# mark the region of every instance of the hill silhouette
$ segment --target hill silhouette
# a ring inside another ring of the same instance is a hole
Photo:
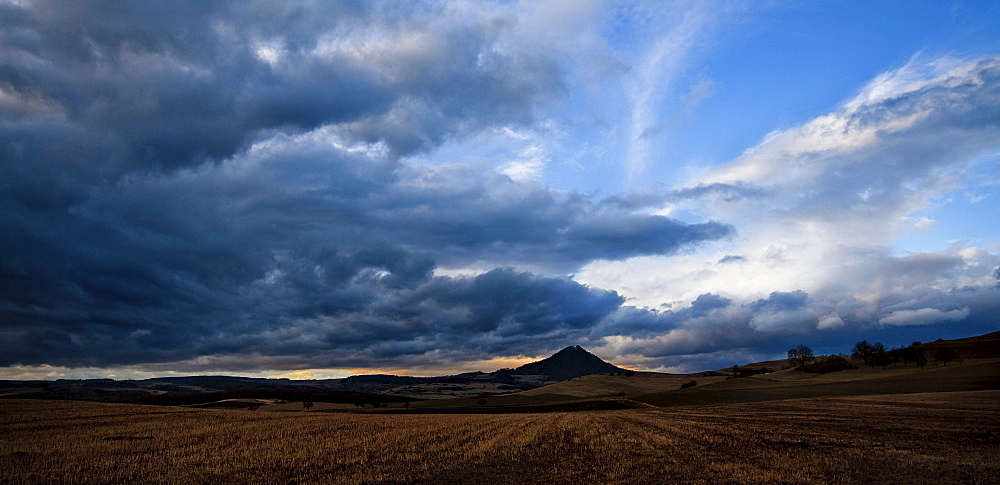
[[[945,350],[951,351],[954,357],[963,359],[976,358],[1000,358],[1000,331],[967,338],[948,340],[940,339],[936,341],[920,344],[915,347],[925,352],[929,358],[933,358],[938,351]],[[897,353],[897,349],[890,352],[890,354]]]
[[[626,370],[606,362],[579,346],[569,346],[547,358],[520,366],[510,373],[517,375],[546,375],[550,380],[561,381],[593,374],[616,373],[622,372]]]
[[[432,377],[381,375],[358,375],[339,379],[299,380],[220,376],[161,377],[139,380],[90,379],[76,380],[0,380],[0,399],[11,398],[86,400],[152,404],[203,404],[226,400],[270,399],[352,405],[416,402],[405,410],[461,408],[468,412],[485,412],[494,407],[505,412],[597,409],[592,406],[619,406],[618,400],[630,406],[674,406],[857,395],[968,391],[1000,389],[1000,331],[978,336],[912,345],[923,353],[927,361],[922,367],[891,359],[885,366],[869,366],[859,359],[851,359],[856,368],[818,374],[805,372],[781,360],[746,364],[738,368],[768,370],[736,375],[729,369],[688,374],[637,373],[610,364],[578,346],[566,347],[550,357],[512,369]],[[942,358],[942,350],[949,351],[948,359]],[[601,401],[582,406],[583,401]],[[899,349],[887,352],[892,357]]]

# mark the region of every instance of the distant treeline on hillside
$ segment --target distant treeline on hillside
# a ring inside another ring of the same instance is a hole
[[[348,391],[316,390],[299,390],[264,388],[258,389],[241,389],[201,392],[185,390],[189,392],[170,392],[162,394],[150,394],[145,391],[113,391],[96,388],[76,387],[41,387],[38,392],[19,394],[17,398],[34,399],[62,399],[137,404],[176,406],[200,404],[229,399],[272,399],[290,401],[302,401],[349,404],[399,403],[419,400],[405,396]]]
[[[166,405],[185,405],[198,404],[228,399],[276,399],[288,401],[318,402],[348,404],[400,403],[415,401],[419,399],[396,395],[376,394],[347,391],[322,391],[316,392],[293,390],[248,389],[216,392],[208,392],[185,394],[174,394],[152,395],[136,399],[127,400],[127,402],[139,404]]]

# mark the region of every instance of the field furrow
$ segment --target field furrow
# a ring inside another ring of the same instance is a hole
[[[0,400],[0,482],[5,483],[489,483],[964,483],[994,483],[1000,471],[1000,391],[963,392],[798,400],[696,407],[565,413],[409,415],[201,410],[58,401]]]

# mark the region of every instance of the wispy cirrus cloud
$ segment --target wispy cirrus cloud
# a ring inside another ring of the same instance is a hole
[[[646,47],[635,61],[626,81],[629,110],[628,142],[625,157],[625,166],[628,178],[633,180],[642,175],[651,157],[659,152],[656,141],[662,135],[665,128],[687,108],[672,102],[675,98],[685,98],[688,107],[699,102],[710,94],[713,82],[703,74],[689,87],[685,96],[669,96],[685,88],[674,85],[685,72],[685,62],[711,42],[713,30],[719,28],[723,21],[744,8],[734,3],[700,2],[692,5],[673,3],[646,5],[634,8],[631,14],[635,16],[640,27],[638,35],[651,37],[643,43]]]
[[[915,58],[905,66],[880,75],[836,110],[798,126],[777,131],[737,159],[695,177],[690,188],[663,192],[693,194],[689,199],[659,197],[669,211],[681,209],[735,222],[737,237],[671,260],[643,257],[625,263],[631,278],[623,279],[617,264],[595,262],[583,270],[581,280],[594,285],[616,288],[639,304],[654,307],[668,301],[672,310],[684,309],[700,295],[718,291],[736,303],[732,314],[718,315],[715,323],[680,321],[684,331],[677,330],[643,343],[688,341],[717,338],[717,324],[732,329],[730,322],[739,322],[741,338],[751,342],[760,333],[822,340],[821,335],[805,336],[811,331],[839,333],[846,328],[865,328],[874,335],[899,325],[929,325],[961,322],[982,327],[997,310],[993,273],[1000,259],[989,247],[956,247],[938,252],[903,255],[893,254],[888,244],[893,237],[910,229],[909,215],[932,206],[937,197],[961,187],[985,165],[994,164],[1000,130],[999,112],[1000,58],[986,57],[968,60]],[[809,297],[794,308],[761,305],[762,296],[798,293]],[[755,187],[740,198],[714,197],[712,187]]]

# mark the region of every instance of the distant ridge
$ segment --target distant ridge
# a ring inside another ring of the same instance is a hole
[[[551,356],[542,360],[526,364],[515,369],[511,374],[520,375],[546,375],[551,380],[561,381],[592,374],[613,373],[623,372],[626,370],[606,362],[579,346],[571,346],[563,349]]]

